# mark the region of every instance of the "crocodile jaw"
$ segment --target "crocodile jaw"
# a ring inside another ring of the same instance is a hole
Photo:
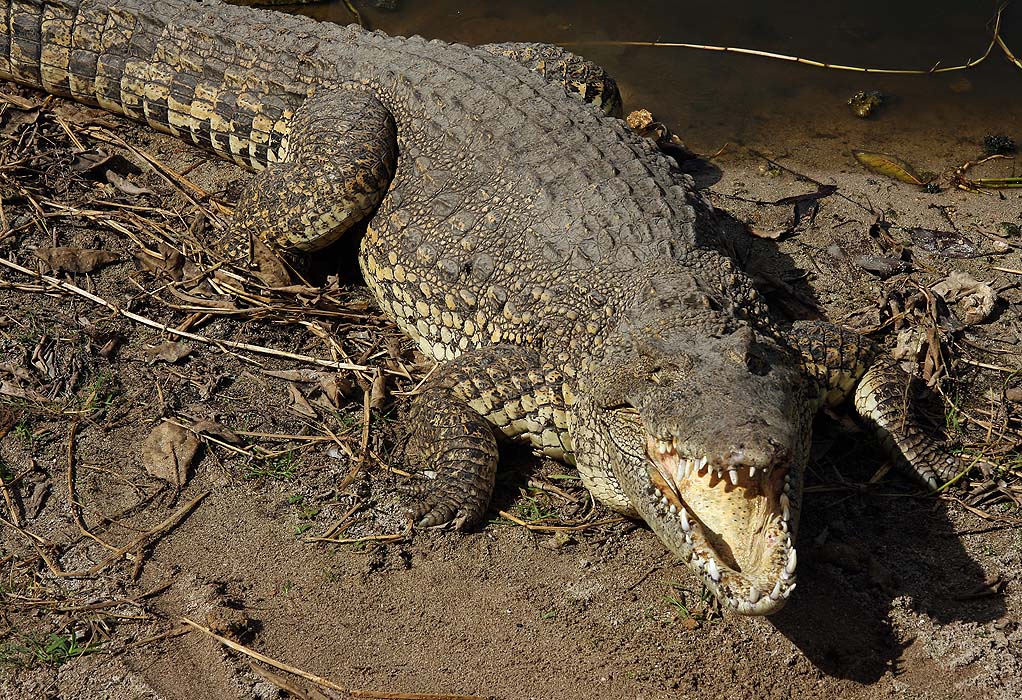
[[[739,452],[730,456],[726,463],[706,457],[687,456],[685,446],[674,439],[658,439],[648,436],[646,446],[649,485],[637,504],[641,513],[668,546],[697,573],[725,607],[744,615],[766,615],[780,610],[794,590],[797,558],[793,543],[801,486],[798,471],[791,463],[757,463]]]

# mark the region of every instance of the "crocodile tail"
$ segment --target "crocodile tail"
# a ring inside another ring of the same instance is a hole
[[[0,0],[0,76],[117,113],[205,148],[244,167],[258,170],[278,160],[286,139],[289,121],[295,110],[324,79],[324,72],[337,70],[316,57],[321,38],[313,21],[225,5],[165,0]],[[266,57],[266,46],[279,46],[273,57]]]

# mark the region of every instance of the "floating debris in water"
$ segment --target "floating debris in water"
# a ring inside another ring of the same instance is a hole
[[[873,112],[883,104],[885,97],[880,91],[860,91],[854,94],[847,102],[855,116],[862,118],[867,118],[871,116]]]
[[[983,147],[986,155],[1007,155],[1016,152],[1016,144],[1010,137],[1003,135],[986,135],[983,139]]]
[[[640,109],[629,113],[626,118],[626,122],[631,129],[643,137],[652,139],[665,152],[679,162],[696,157],[677,135],[676,135],[663,123],[655,119],[651,112],[645,109]]]

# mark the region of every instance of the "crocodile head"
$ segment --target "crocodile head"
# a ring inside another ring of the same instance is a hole
[[[783,347],[727,314],[683,303],[683,307],[643,314],[638,323],[624,322],[608,339],[591,367],[586,413],[594,428],[591,438],[601,446],[601,458],[633,508],[672,551],[697,573],[725,607],[741,614],[764,615],[780,610],[795,587],[796,554],[794,546],[811,418],[798,365]]]

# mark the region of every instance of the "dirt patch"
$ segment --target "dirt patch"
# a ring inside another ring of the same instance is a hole
[[[0,541],[0,698],[280,698],[277,684],[252,670],[250,659],[180,621],[184,618],[262,654],[352,689],[519,698],[824,697],[1020,697],[1022,514],[1018,510],[1020,321],[1019,194],[983,195],[947,188],[936,194],[868,172],[810,143],[798,151],[764,156],[734,148],[693,169],[731,231],[736,256],[759,280],[778,313],[792,318],[819,315],[874,331],[943,392],[953,439],[997,465],[1000,489],[972,485],[937,498],[921,494],[915,483],[887,470],[881,450],[851,423],[820,419],[800,536],[799,590],[783,612],[768,619],[721,617],[700,585],[645,529],[591,505],[578,481],[561,465],[514,454],[504,461],[490,523],[471,533],[407,532],[405,484],[394,450],[400,443],[398,408],[429,366],[374,309],[358,279],[350,241],[307,285],[272,292],[215,259],[216,218],[248,175],[144,128],[60,101],[5,86],[25,102],[3,112],[0,302],[0,468],[4,497]],[[925,291],[953,271],[965,272],[997,294],[989,318],[969,327]],[[976,251],[968,259],[924,252],[912,229],[959,233]],[[816,201],[790,198],[817,191],[821,182],[838,190]],[[863,263],[879,260],[895,267],[882,277]],[[519,522],[575,528],[557,531],[526,529]]]

